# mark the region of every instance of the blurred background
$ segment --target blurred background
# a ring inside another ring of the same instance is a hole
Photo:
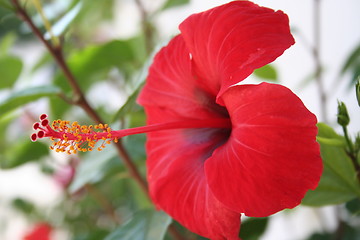
[[[33,34],[27,25],[16,17],[7,7],[11,1],[1,0],[0,7],[0,240],[19,240],[43,222],[50,226],[52,239],[104,239],[120,224],[126,222],[136,211],[152,207],[137,185],[129,177],[114,148],[108,146],[102,154],[95,152],[77,156],[49,152],[47,140],[31,143],[29,137],[32,132],[32,125],[41,113],[48,113],[51,119],[59,118],[86,123],[92,123],[84,111],[71,103],[72,92],[59,69],[44,46]],[[134,100],[146,74],[146,68],[151,62],[151,54],[179,32],[178,25],[189,15],[230,1],[216,0],[106,0],[102,1],[78,0],[41,0],[43,12],[49,21],[56,39],[62,43],[65,58],[75,75],[81,79],[79,83],[90,103],[102,117],[115,128],[144,125],[145,116]],[[285,0],[253,0],[259,5],[281,10],[288,14],[296,44],[289,49],[264,72],[258,72],[244,81],[254,83],[269,81],[280,83],[288,87],[300,97],[308,108],[322,121],[340,131],[336,124],[337,100],[346,102],[351,119],[349,129],[350,135],[360,131],[360,116],[354,89],[355,81],[360,72],[360,1],[312,0],[291,1]],[[335,206],[319,208],[300,206],[293,210],[286,210],[254,225],[258,234],[245,239],[281,240],[326,239],[326,234],[336,231],[339,222],[347,213]],[[144,162],[146,158],[143,146],[146,137],[141,135],[125,138],[124,145],[142,173],[145,173]],[[35,23],[44,34],[48,31],[35,4],[40,1],[22,1]],[[358,217],[353,226],[360,226]],[[202,239],[192,235],[188,239]],[[320,92],[327,97],[320,99]]]

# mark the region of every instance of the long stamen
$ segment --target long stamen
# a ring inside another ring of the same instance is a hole
[[[53,121],[52,125],[49,127],[49,121],[46,114],[42,114],[39,118],[40,122],[36,122],[33,126],[33,129],[39,131],[31,135],[31,140],[35,141],[40,138],[49,137],[53,142],[50,149],[60,152],[72,153],[91,151],[95,148],[95,145],[98,141],[102,141],[101,145],[96,148],[96,149],[100,151],[104,148],[106,144],[110,144],[112,140],[116,143],[121,138],[130,135],[173,129],[200,128],[231,128],[231,123],[230,119],[226,118],[207,119],[203,120],[191,119],[180,121],[166,123],[162,123],[127,129],[113,131],[107,124],[89,125],[80,125],[76,122],[70,123],[69,121],[57,120]]]

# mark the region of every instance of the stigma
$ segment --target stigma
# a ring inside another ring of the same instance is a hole
[[[76,122],[70,123],[70,121],[56,120],[52,122],[50,127],[48,117],[45,113],[39,116],[39,122],[34,123],[33,128],[37,132],[32,134],[30,138],[32,141],[36,141],[42,138],[49,138],[53,143],[49,148],[57,152],[62,152],[70,154],[75,154],[78,152],[84,152],[91,151],[96,148],[99,151],[103,150],[107,144],[109,144],[113,141],[114,143],[118,142],[118,138],[112,135],[112,130],[107,124],[87,125],[81,125]],[[98,147],[94,146],[100,141],[101,143]]]

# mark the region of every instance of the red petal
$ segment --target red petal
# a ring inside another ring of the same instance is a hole
[[[231,136],[226,143],[214,151],[213,156],[206,161],[205,166],[206,176],[210,187],[217,199],[236,212],[244,213],[248,216],[258,217],[267,216],[283,209],[296,207],[301,201],[307,190],[316,188],[322,172],[322,164],[316,137],[317,132],[315,116],[307,110],[299,98],[288,89],[279,85],[263,83],[259,85],[250,85],[234,86],[224,93],[222,99],[230,114],[233,125]]]
[[[190,118],[207,118],[227,116],[227,110],[215,103],[216,95],[212,95],[203,90],[203,86],[199,85],[197,78],[193,75],[192,71],[190,54],[186,47],[181,35],[177,36],[155,56],[154,61],[149,70],[149,75],[145,85],[138,99],[139,103],[144,106],[156,106],[175,113],[179,116]]]
[[[294,40],[290,32],[288,18],[283,12],[261,7],[249,1],[234,1],[229,3],[189,17],[180,26],[181,33],[194,60],[197,74],[203,82],[200,84],[206,87],[207,91],[220,97],[228,87],[243,80],[252,73],[255,69],[263,66],[273,61],[285,51],[289,47],[294,44]]]
[[[147,173],[150,191],[153,200],[157,207],[164,210],[176,220],[192,231],[212,239],[228,239],[237,240],[240,226],[240,214],[229,210],[213,196],[206,182],[204,171],[204,162],[216,147],[224,142],[230,136],[228,131],[209,129],[187,129],[155,132],[148,134],[146,147],[147,151]],[[215,97],[203,91],[192,74],[191,59],[181,36],[177,36],[164,48],[157,54],[151,67],[146,84],[138,100],[146,109],[148,124],[175,121],[189,118],[208,119],[212,117],[227,115],[226,109],[215,103]]]
[[[202,236],[215,240],[239,240],[238,235],[240,227],[240,214],[232,211],[227,208],[220,202],[216,199],[210,190],[204,174],[204,162],[211,154],[216,147],[224,142],[228,137],[229,133],[223,130],[215,129],[189,129],[185,130],[177,130],[161,131],[148,134],[146,147],[148,156],[147,161],[147,173],[150,191],[153,201],[158,207],[166,212],[176,220],[190,230]],[[163,120],[163,115],[167,116],[168,121],[172,121],[169,114],[158,108],[154,109],[149,107],[146,109],[150,122],[158,122]]]
[[[23,240],[49,240],[51,235],[52,227],[46,223],[38,223],[34,228],[34,229],[23,237]]]

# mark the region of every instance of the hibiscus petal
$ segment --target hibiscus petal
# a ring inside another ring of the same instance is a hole
[[[154,203],[163,210],[190,230],[203,236],[216,240],[237,240],[240,227],[240,214],[232,211],[227,208],[214,197],[207,184],[204,172],[204,162],[212,153],[214,149],[225,142],[229,136],[229,130],[213,129],[188,129],[184,130],[171,130],[148,133],[146,146],[147,154],[147,174],[150,192]],[[228,116],[225,108],[215,104],[215,98],[201,89],[192,73],[191,60],[187,49],[181,36],[177,36],[164,48],[156,56],[150,70],[147,82],[138,100],[145,108],[148,124],[177,121],[190,118],[205,119]]]
[[[181,35],[178,35],[169,42],[168,46],[163,48],[155,57],[152,65],[149,70],[149,75],[145,85],[138,99],[139,103],[144,106],[155,106],[166,109],[175,113],[179,116],[181,121],[184,117],[202,119],[221,117],[228,117],[226,109],[215,103],[216,95],[212,95],[204,90],[202,86],[197,82],[197,78],[193,75],[192,70],[190,54]]]
[[[213,129],[188,129],[186,130],[175,130],[161,131],[148,134],[146,148],[148,157],[147,160],[147,173],[150,192],[153,201],[157,207],[163,210],[187,228],[192,231],[202,236],[215,240],[239,240],[238,235],[240,227],[240,214],[230,210],[214,197],[206,181],[204,170],[204,162],[212,153],[215,148],[223,143],[229,136],[229,130]],[[164,112],[159,108],[154,108],[148,107],[146,110],[150,122],[158,122],[164,116]]]
[[[283,209],[296,207],[301,201],[307,190],[316,188],[322,172],[322,164],[319,151],[319,147],[316,141],[317,130],[316,125],[316,117],[308,111],[299,98],[288,89],[279,85],[263,83],[259,85],[244,85],[231,87],[224,93],[222,97],[231,117],[233,128],[229,140],[223,145],[214,151],[213,155],[205,163],[206,176],[210,187],[217,199],[236,212],[244,213],[248,216],[258,217],[267,216]]]
[[[256,69],[265,65],[273,61],[295,42],[290,32],[288,17],[283,12],[261,7],[249,1],[234,1],[229,3],[189,17],[180,25],[180,30],[188,48],[191,53],[195,63],[196,72],[207,91],[217,96],[221,103],[220,97],[228,87],[243,80],[248,76]]]

